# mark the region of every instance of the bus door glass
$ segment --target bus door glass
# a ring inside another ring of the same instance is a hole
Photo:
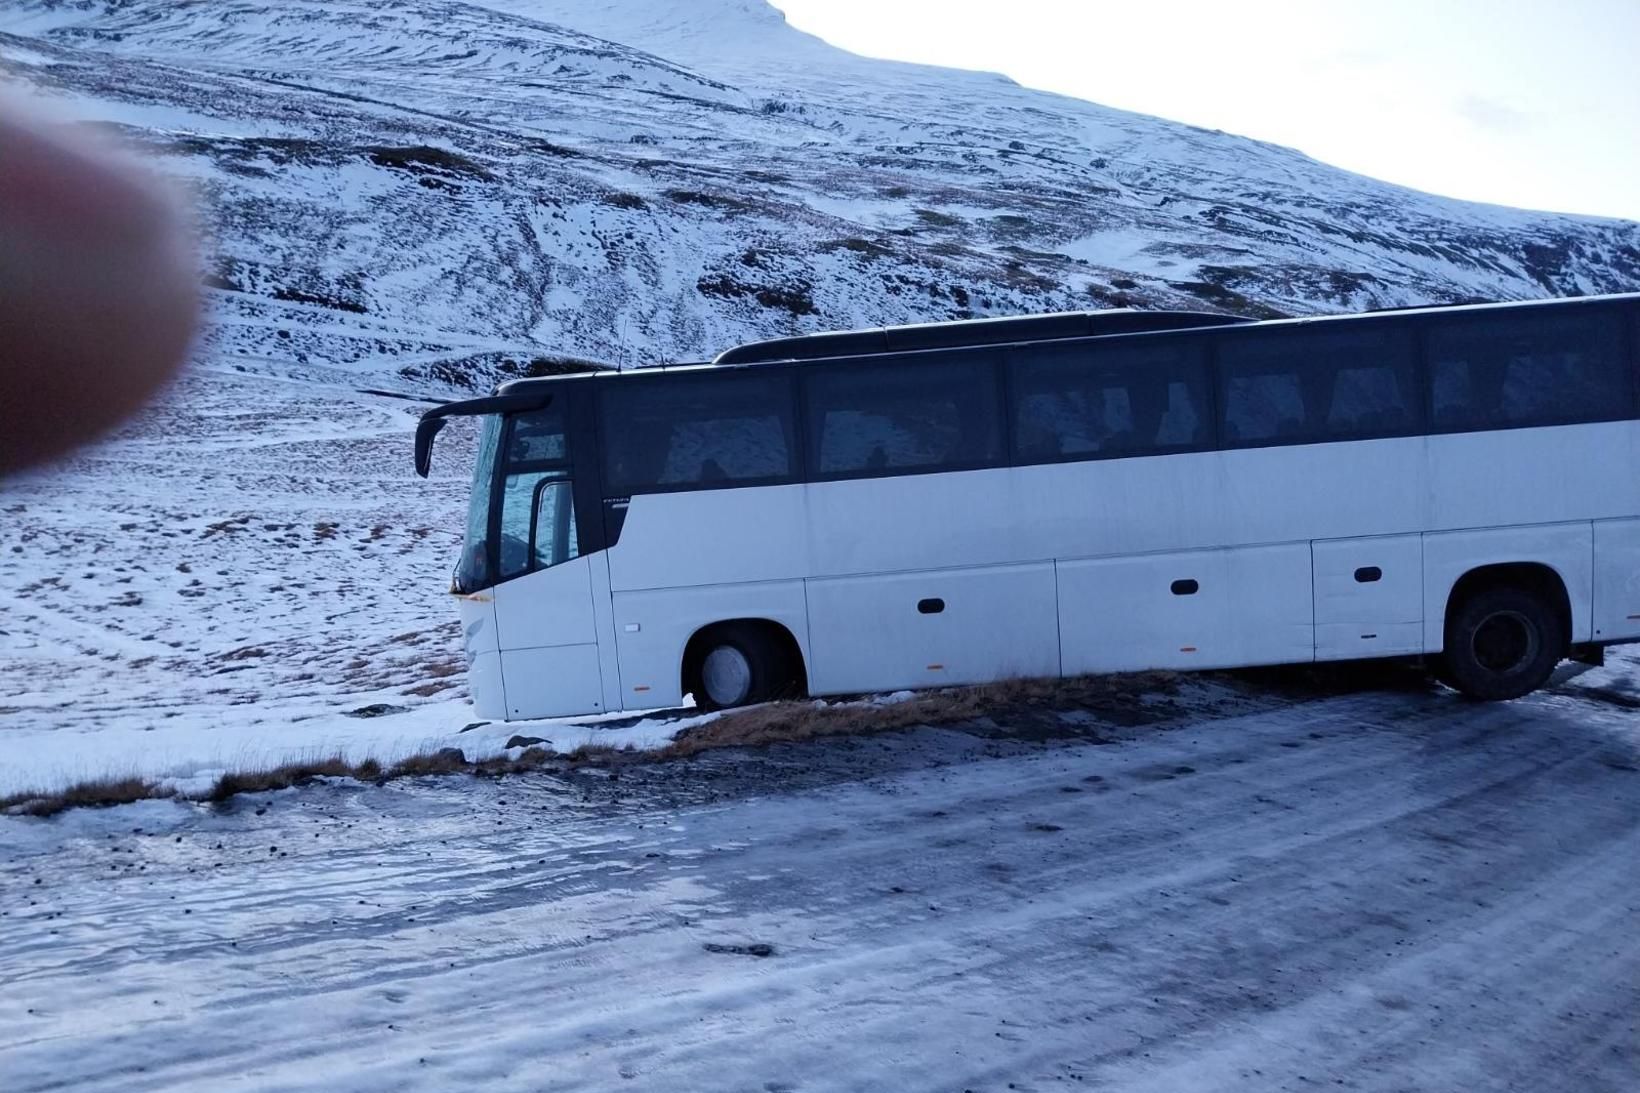
[[[563,400],[540,410],[519,414],[509,420],[505,447],[498,519],[499,578],[505,580],[571,560],[579,555],[572,496],[572,470]]]

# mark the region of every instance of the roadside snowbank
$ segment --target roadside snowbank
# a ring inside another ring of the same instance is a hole
[[[534,739],[556,752],[567,753],[585,745],[648,750],[663,746],[685,729],[709,721],[714,715],[679,716],[662,711],[647,717],[628,714],[595,718],[475,724],[469,701],[450,700],[406,708],[394,705],[395,693],[358,695],[346,707],[324,704],[193,709],[153,725],[110,727],[89,732],[27,727],[7,731],[8,755],[0,770],[0,796],[32,790],[53,791],[77,782],[106,777],[152,778],[186,796],[205,792],[225,771],[261,769],[337,755],[354,764],[370,758],[388,764],[409,756],[450,747],[460,748],[471,761],[501,754],[514,736]]]

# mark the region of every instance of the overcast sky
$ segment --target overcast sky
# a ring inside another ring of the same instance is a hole
[[[1020,83],[1114,106],[1289,145],[1334,165],[1441,194],[1524,207],[1640,219],[1640,0],[984,0],[772,0],[794,26],[866,55],[1006,73]]]

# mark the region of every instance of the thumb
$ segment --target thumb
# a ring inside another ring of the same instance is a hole
[[[0,475],[59,455],[101,434],[140,407],[174,373],[185,356],[198,320],[198,292],[192,242],[178,202],[155,175],[87,136],[31,118],[14,100],[0,98]]]

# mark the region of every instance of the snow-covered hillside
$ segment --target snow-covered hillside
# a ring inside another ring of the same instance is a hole
[[[211,347],[219,354],[405,372],[404,380],[488,380],[541,356],[586,356],[623,363],[698,357],[749,337],[875,323],[1134,303],[1254,312],[1335,310],[1467,298],[1514,298],[1640,288],[1640,225],[1529,213],[1439,199],[1332,169],[1286,149],[1024,89],[1001,77],[858,59],[793,30],[763,0],[489,0],[479,3],[416,0],[384,6],[364,0],[10,0],[0,12],[0,56],[21,80],[144,143],[201,192],[213,232],[209,277],[230,317]]]
[[[160,408],[61,472],[0,485],[0,731],[36,765],[0,767],[6,789],[140,763],[161,774],[385,737],[435,739],[467,723],[457,630],[443,594],[466,489],[462,443],[446,441],[432,483],[410,477],[408,441],[418,402],[469,391],[569,356],[631,364],[698,358],[749,338],[825,328],[1122,304],[1297,313],[1468,298],[1516,298],[1640,288],[1640,224],[1529,213],[1439,199],[1325,167],[1290,150],[1023,89],[1002,77],[859,59],[791,29],[764,0],[31,0],[0,0],[0,79],[118,131],[195,189],[203,209],[212,320],[192,371]],[[425,708],[369,725],[341,714],[377,705]]]

